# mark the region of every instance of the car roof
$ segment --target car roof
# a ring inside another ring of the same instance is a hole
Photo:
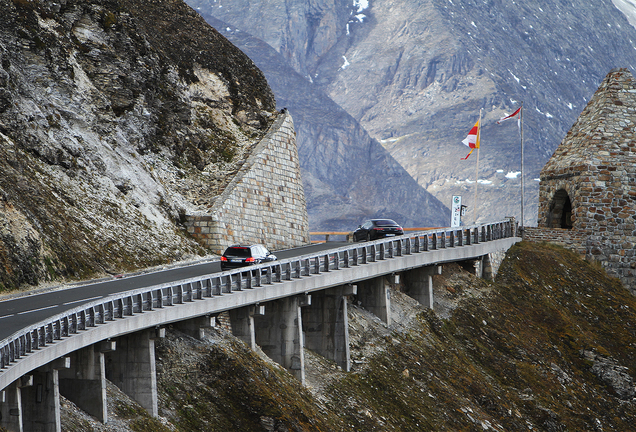
[[[230,246],[229,246],[225,249],[227,250],[233,248],[239,248],[250,249],[256,246],[261,246],[269,250],[265,245],[261,244],[251,244],[245,245],[239,244],[235,244]]]

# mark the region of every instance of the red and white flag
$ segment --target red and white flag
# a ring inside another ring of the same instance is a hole
[[[479,148],[480,142],[480,125],[479,119],[469,132],[467,137],[461,142],[472,149],[471,150],[468,155],[461,160],[466,160],[470,155],[475,148]]]
[[[516,118],[518,119],[519,126],[520,126],[521,112],[521,107],[519,107],[515,112],[507,116],[500,118],[501,119],[497,121],[497,124],[501,124],[501,122],[502,122],[509,119]]]

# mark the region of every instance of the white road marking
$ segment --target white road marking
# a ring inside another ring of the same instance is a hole
[[[76,303],[84,302],[88,302],[88,301],[104,297],[102,296],[97,296],[89,298],[74,301],[65,303],[63,303],[64,306]]]
[[[35,312],[48,309],[54,308],[60,306],[58,305],[54,305],[50,306],[37,309],[36,309],[20,312],[17,314],[20,315],[28,313]]]

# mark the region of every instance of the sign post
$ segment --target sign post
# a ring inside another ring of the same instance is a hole
[[[461,200],[461,196],[453,196],[452,200],[451,211],[451,227],[457,227],[461,226],[461,217],[462,209]]]

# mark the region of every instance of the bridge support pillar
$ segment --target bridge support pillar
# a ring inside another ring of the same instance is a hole
[[[215,317],[211,316],[203,316],[194,318],[173,323],[173,327],[182,332],[188,335],[198,339],[203,339],[208,331],[215,326],[216,321]]]
[[[105,359],[104,353],[115,350],[115,341],[106,341],[77,351],[70,354],[70,368],[59,372],[59,379],[60,393],[83,410],[103,423],[107,423],[108,419],[106,392]]]
[[[154,330],[146,330],[117,338],[117,350],[106,354],[106,377],[125,393],[136,401],[154,417],[158,417],[158,410],[155,353]]]
[[[9,431],[23,432],[23,418],[21,398],[22,391],[21,387],[27,386],[31,386],[33,382],[33,375],[28,375],[14,382],[2,391],[0,393],[0,428],[4,428]]]
[[[488,280],[492,280],[493,278],[493,270],[491,258],[490,254],[485,254],[487,255],[482,256],[481,263],[481,277],[484,279]]]
[[[429,309],[434,309],[433,282],[432,276],[436,274],[441,274],[442,268],[443,267],[435,265],[413,269],[404,273],[405,285],[405,293]]]
[[[229,312],[232,331],[233,335],[243,341],[252,349],[256,349],[256,337],[254,323],[254,316],[265,316],[265,306],[261,305],[251,305],[249,306],[230,310]]]
[[[24,431],[43,432],[61,432],[59,377],[59,369],[67,369],[70,365],[70,357],[62,357],[40,368],[36,369],[33,373],[33,385],[23,388],[21,392],[22,420]]]
[[[335,361],[344,371],[350,371],[350,358],[348,324],[347,309],[348,309],[347,296],[357,294],[357,286],[349,284],[312,293],[312,304],[302,310],[305,346],[326,358]]]
[[[305,380],[304,360],[303,351],[304,343],[302,329],[302,320],[301,307],[311,305],[311,295],[303,295],[284,298],[266,303],[265,308],[266,314],[262,316],[254,316],[255,340],[266,355],[289,371],[304,384]]]
[[[391,325],[390,300],[390,285],[384,276],[358,282],[357,297],[363,308],[375,315],[388,325]]]

